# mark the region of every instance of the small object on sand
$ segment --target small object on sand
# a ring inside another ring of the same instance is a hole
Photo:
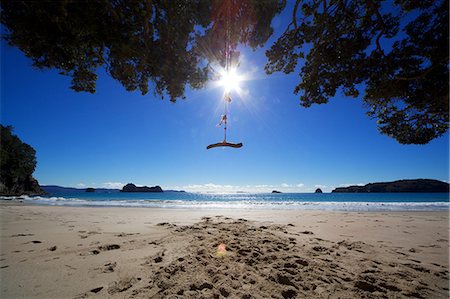
[[[99,287],[95,288],[91,290],[90,291],[90,292],[95,293],[101,292],[100,291],[104,288],[102,287]]]
[[[226,245],[222,243],[218,245],[217,250],[216,256],[219,257],[223,257],[227,255],[226,246]]]

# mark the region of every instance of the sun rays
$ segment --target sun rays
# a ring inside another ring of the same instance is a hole
[[[233,99],[238,98],[244,101],[249,92],[243,85],[247,81],[252,79],[250,73],[241,73],[238,67],[232,67],[227,71],[224,67],[219,66],[212,69],[212,73],[211,86],[214,89],[218,88],[222,88],[224,94],[230,94]]]
[[[236,69],[231,69],[227,71],[225,70],[221,70],[220,73],[220,78],[218,82],[218,84],[224,88],[225,92],[238,91],[240,88],[239,84],[242,80],[244,78],[238,74]]]

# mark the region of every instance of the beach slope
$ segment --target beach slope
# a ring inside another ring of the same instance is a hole
[[[381,298],[385,297],[448,298],[448,212],[354,212],[237,210],[186,210],[137,208],[85,208],[17,205],[2,202],[1,207],[1,255],[0,260],[1,298],[270,298]]]

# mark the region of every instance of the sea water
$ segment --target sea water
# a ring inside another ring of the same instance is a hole
[[[134,207],[194,209],[280,209],[313,210],[367,211],[437,211],[441,210],[448,211],[450,207],[449,194],[443,193],[310,193],[282,193],[278,194],[266,193],[209,194],[181,192],[146,193],[124,193],[117,191],[105,191],[89,193],[82,191],[65,192],[61,193],[55,193],[44,196],[30,197],[26,196],[16,197],[12,200],[20,200],[28,203],[44,205],[114,207]]]

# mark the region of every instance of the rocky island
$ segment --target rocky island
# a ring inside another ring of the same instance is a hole
[[[339,187],[331,191],[334,193],[401,193],[399,192],[406,193],[449,193],[449,184],[445,182],[440,181],[431,179],[413,179],[409,180],[399,180],[391,182],[386,182],[370,183],[363,186],[359,186]]]
[[[120,192],[163,192],[162,188],[159,186],[150,187],[146,186],[138,187],[135,185],[131,183],[128,183],[128,184],[124,186]]]

